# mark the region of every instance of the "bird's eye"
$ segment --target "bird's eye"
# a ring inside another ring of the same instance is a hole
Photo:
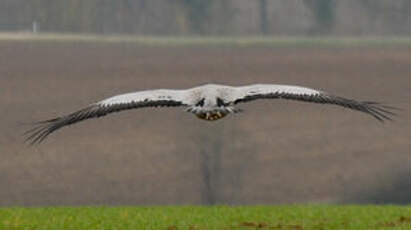
[[[196,106],[204,106],[204,103],[205,99],[203,98],[194,105]]]
[[[217,104],[218,107],[225,106],[225,105],[224,101],[220,98],[217,98],[217,102],[216,100]]]

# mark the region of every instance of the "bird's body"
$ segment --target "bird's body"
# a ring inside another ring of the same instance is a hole
[[[99,104],[103,106],[108,106],[108,107],[120,104],[130,104],[136,101],[136,98],[144,98],[143,102],[145,101],[164,101],[165,106],[173,106],[172,104],[177,102],[186,107],[186,111],[194,113],[199,118],[209,121],[213,121],[224,117],[229,113],[234,113],[239,111],[224,103],[224,99],[228,99],[228,95],[235,93],[234,87],[211,84],[205,85],[185,90],[176,90],[162,89],[143,91],[132,93],[115,96],[102,101]]]
[[[362,102],[331,95],[322,91],[304,87],[287,85],[263,84],[258,84],[236,87],[224,85],[210,84],[200,86],[183,90],[159,89],[142,91],[114,96],[90,105],[83,109],[73,113],[46,121],[39,122],[37,126],[27,132],[29,140],[33,143],[41,142],[50,134],[60,128],[86,119],[104,116],[110,113],[131,109],[146,107],[170,107],[183,106],[187,112],[195,114],[198,118],[209,121],[214,121],[223,118],[231,113],[236,113],[242,111],[234,107],[239,103],[247,102],[259,99],[287,99],[326,104],[333,104],[367,113],[379,120],[390,119],[389,115],[394,115],[391,111],[392,107],[373,102]]]

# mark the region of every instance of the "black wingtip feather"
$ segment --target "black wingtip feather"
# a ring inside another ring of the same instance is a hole
[[[365,111],[367,113],[371,115],[381,122],[383,122],[387,120],[389,121],[393,121],[393,116],[397,116],[397,114],[389,110],[399,110],[398,108],[381,104],[382,103],[374,102],[361,102],[359,103]]]
[[[25,141],[25,143],[29,143],[31,145],[38,144],[42,142],[47,136],[53,132],[50,128],[52,127],[52,123],[50,122],[41,122],[35,127],[31,129],[24,133],[24,136],[26,136]]]

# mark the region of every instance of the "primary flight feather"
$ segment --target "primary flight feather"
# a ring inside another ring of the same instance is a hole
[[[379,103],[367,101],[358,101],[337,96],[332,95],[322,91],[304,87],[287,85],[267,84],[259,84],[237,87],[223,85],[208,84],[183,90],[158,89],[142,91],[114,96],[88,106],[78,111],[63,116],[48,120],[37,122],[35,127],[27,132],[27,140],[33,144],[42,142],[48,135],[61,128],[87,119],[100,117],[108,114],[125,110],[147,107],[174,107],[181,106],[186,108],[186,111],[195,114],[198,118],[210,121],[214,121],[222,118],[231,113],[236,113],[242,111],[234,107],[237,104],[252,101],[258,99],[285,99],[326,104],[333,104],[366,113],[381,121],[386,120],[391,120],[392,111],[394,107],[383,105]]]

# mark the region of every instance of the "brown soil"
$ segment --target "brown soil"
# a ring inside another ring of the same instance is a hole
[[[410,102],[411,98],[411,48],[299,48],[229,48],[225,47],[179,48],[154,48],[140,47],[129,44],[46,43],[0,42],[0,117],[0,205],[129,204],[201,204],[205,203],[262,204],[305,202],[360,202],[411,203],[411,140]],[[134,110],[84,122],[65,128],[53,134],[42,144],[31,147],[23,143],[22,133],[30,127],[23,123],[51,118],[74,111],[106,97],[131,91],[155,88],[184,88],[210,82],[237,85],[255,83],[280,83],[301,85],[321,89],[338,95],[356,99],[382,101],[403,109],[393,122],[380,123],[370,116],[338,107],[277,100],[264,100],[239,106],[246,112],[213,122],[202,121],[178,108]]]

